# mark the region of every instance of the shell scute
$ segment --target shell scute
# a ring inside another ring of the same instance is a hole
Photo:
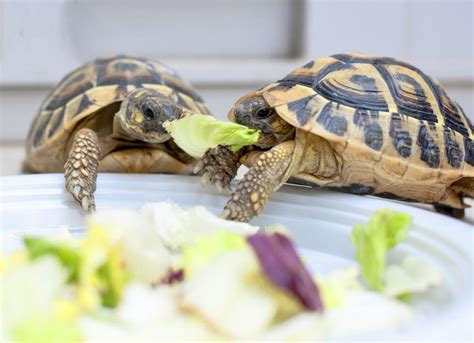
[[[99,58],[83,65],[66,75],[50,93],[41,106],[39,112],[30,129],[28,136],[28,155],[31,155],[31,150],[47,144],[58,136],[69,134],[79,121],[100,109],[114,103],[122,101],[128,93],[138,88],[152,88],[166,95],[175,94],[181,105],[192,111],[207,114],[211,113],[197,92],[172,69],[157,61],[141,58],[121,55],[104,58]]]
[[[459,176],[459,171],[467,170],[463,165],[474,165],[473,130],[472,124],[455,102],[451,100],[438,82],[410,64],[391,58],[369,56],[358,54],[339,54],[326,58],[314,60],[290,73],[271,87],[266,87],[262,92],[265,99],[287,121],[294,126],[326,138],[337,150],[345,155],[349,154],[369,156],[378,163],[384,163],[386,168],[397,171],[399,177],[404,177],[436,179],[440,168],[449,170],[450,177]],[[424,176],[418,175],[424,169]],[[433,169],[429,173],[425,169]]]

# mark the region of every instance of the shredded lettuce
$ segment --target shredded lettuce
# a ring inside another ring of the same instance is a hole
[[[172,259],[169,251],[164,245],[159,233],[155,227],[160,224],[154,223],[151,211],[125,209],[107,209],[95,213],[87,219],[87,227],[99,227],[107,231],[110,239],[122,243],[122,254],[123,261],[127,268],[127,271],[134,280],[151,283],[157,282],[165,276],[172,264]],[[173,212],[168,212],[167,215],[171,217]]]
[[[345,305],[349,293],[355,291],[360,291],[362,288],[358,280],[359,272],[356,268],[349,268],[345,269],[337,270],[326,276],[317,278],[317,284],[320,290],[323,303],[325,309],[329,309],[341,307]]]
[[[188,209],[183,209],[177,204],[166,202],[153,204],[147,204],[142,208],[141,213],[150,215],[154,229],[158,234],[165,246],[173,251],[181,251],[183,247],[191,245],[197,238],[206,236],[217,230],[223,230],[240,234],[246,234],[255,233],[259,228],[245,223],[229,221],[218,217],[212,213],[203,206],[195,206]]]
[[[54,303],[57,298],[63,296],[65,289],[64,285],[68,275],[66,270],[57,259],[51,256],[45,256],[36,260],[20,264],[4,273],[0,281],[1,285],[0,300],[1,310],[4,315],[2,317],[2,324],[6,329],[10,330],[25,321],[38,317],[45,317],[52,316],[54,311]]]
[[[212,234],[197,238],[194,244],[185,247],[183,251],[183,259],[184,269],[186,277],[191,276],[201,267],[205,265],[213,258],[225,252],[233,250],[237,250],[245,248],[246,244],[244,236],[231,232],[220,230],[216,230]]]
[[[181,303],[184,308],[202,317],[220,332],[232,337],[243,338],[251,338],[262,333],[270,326],[277,314],[281,305],[274,296],[274,292],[279,292],[288,298],[290,297],[269,282],[265,282],[256,259],[250,248],[224,252],[217,258],[212,259],[189,278],[186,278],[183,289]]]
[[[87,235],[80,246],[81,266],[79,273],[78,288],[78,299],[85,309],[91,310],[96,308],[101,305],[108,307],[113,307],[117,306],[122,294],[128,278],[122,258],[122,243],[112,240],[106,231],[100,227],[96,226],[91,226]]]
[[[12,331],[12,335],[17,342],[27,343],[46,342],[50,343],[81,342],[81,335],[80,328],[77,322],[66,320],[61,320],[54,317],[48,317],[38,316],[25,321],[16,326]]]
[[[367,224],[360,224],[353,227],[351,238],[356,250],[356,258],[360,265],[363,277],[369,286],[374,290],[379,291],[383,291],[383,276],[385,268],[387,251],[392,248],[405,237],[407,231],[411,223],[411,217],[406,214],[393,212],[389,210],[381,210],[374,213]]]
[[[77,281],[80,264],[80,256],[77,247],[74,247],[62,241],[55,241],[42,237],[25,236],[23,239],[24,244],[29,254],[29,257],[33,260],[47,255],[56,257],[69,272],[69,281]]]
[[[85,310],[93,309],[101,305],[108,307],[115,307],[120,299],[127,277],[122,258],[122,247],[120,243],[110,239],[106,232],[98,226],[92,225],[86,237],[76,246],[59,241],[57,242],[46,238],[34,237],[24,237],[24,243],[31,259],[34,260],[46,256],[51,256],[57,259],[69,272],[68,281],[77,286],[78,299],[80,306]]]
[[[244,146],[254,144],[258,141],[259,135],[259,131],[231,122],[220,121],[211,116],[196,114],[165,123],[165,127],[179,147],[191,156],[197,158],[201,158],[209,148],[212,148],[222,144],[230,146],[232,151],[237,151]]]
[[[384,293],[390,296],[405,298],[414,293],[420,293],[426,291],[431,287],[441,285],[442,281],[442,274],[435,266],[415,256],[409,256],[411,255],[405,257],[400,265],[392,265],[388,266],[383,277],[385,286]]]

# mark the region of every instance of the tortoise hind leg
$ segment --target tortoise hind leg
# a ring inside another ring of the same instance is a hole
[[[99,139],[96,133],[89,129],[84,128],[78,131],[75,137],[67,160],[64,166],[65,172],[65,188],[72,194],[74,198],[87,212],[91,212],[95,210],[94,193],[96,189],[97,170],[101,151]]]
[[[461,198],[465,197],[474,198],[474,178],[466,177],[459,180],[450,186],[446,192],[446,196],[444,200],[438,204],[435,204],[434,207],[437,212],[444,214],[449,215],[456,218],[463,218],[465,214],[464,206],[465,208],[466,206]]]
[[[465,209],[462,209],[450,207],[445,205],[444,205],[437,204],[433,205],[436,212],[446,215],[456,218],[460,219],[464,218],[465,214]]]
[[[456,182],[452,185],[450,187],[454,192],[460,196],[465,197],[474,198],[474,177],[464,177]]]

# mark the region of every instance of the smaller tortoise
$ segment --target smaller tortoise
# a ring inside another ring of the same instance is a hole
[[[45,100],[32,124],[28,135],[26,157],[24,164],[24,172],[64,172],[66,188],[86,211],[93,211],[95,207],[94,194],[96,187],[97,172],[168,173],[191,174],[195,160],[178,148],[164,128],[163,122],[198,113],[211,114],[201,98],[191,86],[177,75],[175,71],[154,60],[125,56],[115,56],[86,63],[64,77]]]
[[[438,209],[460,216],[465,208],[463,197],[474,197],[474,158],[473,127],[459,105],[451,100],[438,82],[410,64],[391,58],[384,58],[348,53],[314,60],[295,70],[282,79],[240,98],[229,113],[229,119],[262,131],[257,147],[261,151],[233,154],[224,146],[209,150],[194,171],[204,170],[203,183],[213,182],[220,188],[227,188],[235,175],[240,161],[250,166],[250,170],[238,184],[224,210],[224,218],[246,222],[261,212],[270,195],[288,180],[307,185],[334,189],[359,194],[370,194],[382,197],[436,204]]]

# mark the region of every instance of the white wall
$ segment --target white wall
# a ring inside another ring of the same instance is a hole
[[[158,58],[177,69],[198,88],[217,116],[224,118],[233,101],[242,94],[283,76],[296,67],[315,57],[347,51],[357,51],[400,58],[416,65],[442,82],[452,97],[461,104],[468,116],[474,120],[473,13],[473,1],[465,0],[437,1],[415,0],[410,1],[328,0],[157,0],[95,1],[39,0],[0,1],[1,34],[0,67],[0,174],[17,173],[23,150],[21,145],[33,116],[46,93],[69,70],[95,56],[120,52]]]

